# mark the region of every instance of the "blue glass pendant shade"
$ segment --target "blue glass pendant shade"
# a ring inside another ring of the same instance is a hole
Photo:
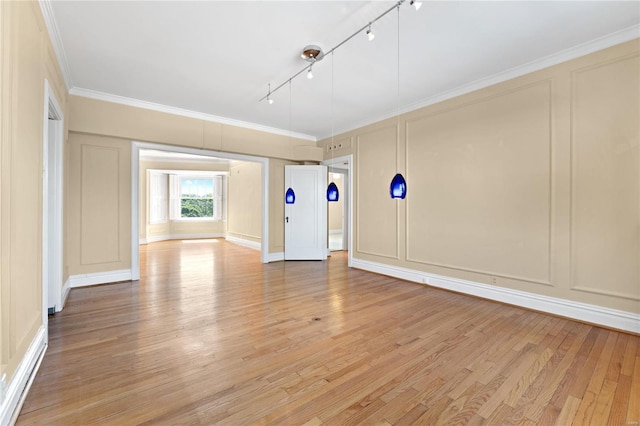
[[[403,176],[399,173],[393,177],[390,186],[390,192],[391,198],[405,199],[407,190],[406,186],[406,182]]]
[[[288,204],[294,204],[295,202],[295,194],[292,188],[288,188],[285,195],[285,203]]]
[[[335,202],[338,201],[339,197],[339,192],[337,186],[334,182],[332,182],[328,185],[327,192],[327,200],[331,202]]]

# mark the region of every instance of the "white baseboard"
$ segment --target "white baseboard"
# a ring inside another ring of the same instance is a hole
[[[46,350],[46,326],[42,324],[22,360],[7,387],[4,387],[4,377],[2,381],[2,395],[0,395],[0,425],[13,425],[17,419],[21,407],[34,379],[43,357]]]
[[[139,238],[139,245],[169,240],[194,239],[199,239],[220,238],[225,237],[225,233],[197,233],[195,234],[171,234],[154,236],[150,236],[146,238]]]
[[[247,247],[256,250],[261,251],[261,242],[257,242],[237,237],[228,235],[224,238],[228,241],[232,243]]]
[[[62,303],[60,307],[56,307],[56,311],[59,312],[63,309],[66,303],[68,296],[70,292],[71,286],[69,277],[68,277],[63,286],[62,291]]]
[[[599,306],[531,293],[428,273],[405,268],[352,258],[352,267],[382,274],[389,276],[488,299],[586,322],[635,333],[640,333],[640,315],[632,313]]]
[[[284,261],[284,252],[277,252],[275,253],[268,253],[268,262]]]
[[[70,288],[74,288],[99,284],[111,283],[131,280],[132,274],[130,269],[125,269],[123,270],[118,270],[85,274],[81,274],[70,276],[68,280]]]

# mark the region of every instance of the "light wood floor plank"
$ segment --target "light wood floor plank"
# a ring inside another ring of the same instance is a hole
[[[345,253],[335,253],[325,262],[280,262],[263,265],[256,251],[218,240],[168,241],[141,246],[141,281],[73,289],[63,312],[49,318],[49,347],[16,424],[21,425],[147,424],[297,425],[426,424],[499,425],[534,424],[579,425],[634,424],[640,414],[640,337],[348,268]]]

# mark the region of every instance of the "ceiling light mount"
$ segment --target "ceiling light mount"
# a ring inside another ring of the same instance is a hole
[[[303,48],[301,54],[301,58],[309,62],[314,63],[323,59],[325,55],[320,46],[314,45],[308,45]]]

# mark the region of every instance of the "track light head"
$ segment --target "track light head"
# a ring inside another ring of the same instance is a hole
[[[367,36],[369,41],[371,41],[375,38],[375,34],[373,33],[371,29],[371,25],[369,25],[369,27],[367,31],[366,30],[366,34]]]
[[[422,4],[422,1],[412,0],[410,0],[410,5],[414,6],[415,10],[417,11],[421,8]]]
[[[270,105],[274,103],[274,100],[270,97],[271,93],[270,83],[268,83],[268,93],[266,99]]]

